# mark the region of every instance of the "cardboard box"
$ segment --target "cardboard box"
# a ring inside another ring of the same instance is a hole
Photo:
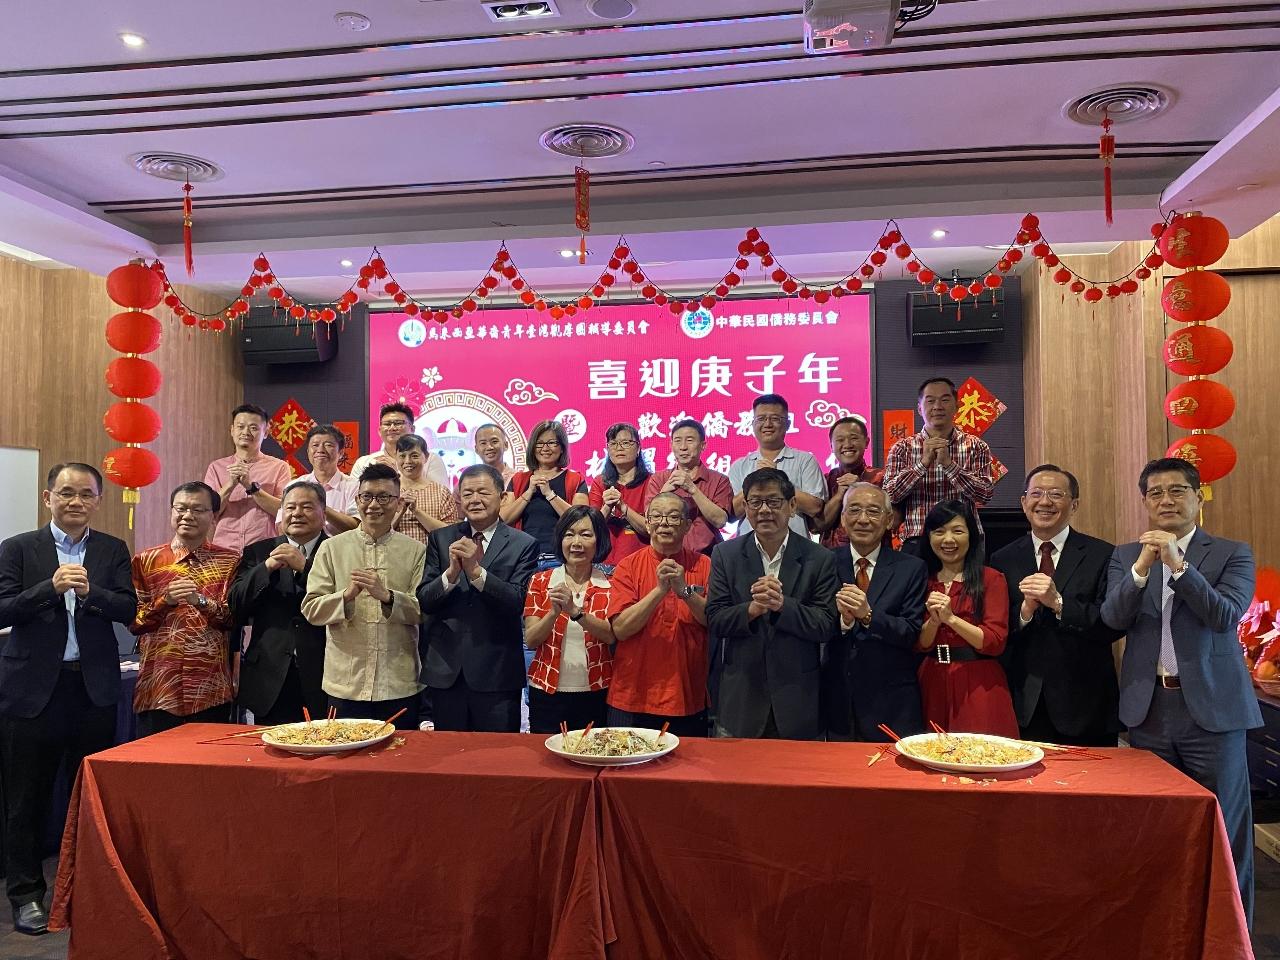
[[[1255,824],[1254,828],[1255,840],[1255,846],[1274,860],[1280,863],[1280,823],[1271,823],[1267,824]]]

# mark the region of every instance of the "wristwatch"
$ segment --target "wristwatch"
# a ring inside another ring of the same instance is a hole
[[[570,617],[569,619],[573,622],[578,622],[582,620],[586,612],[580,609],[577,614]]]
[[[196,606],[202,610],[206,609],[209,605],[209,600],[204,594],[197,594],[196,599]]]
[[[688,599],[698,592],[698,590],[693,584],[687,584],[683,591],[681,593],[681,598]]]
[[[246,493],[251,496],[257,493],[262,489],[260,484],[254,480],[246,489]]]

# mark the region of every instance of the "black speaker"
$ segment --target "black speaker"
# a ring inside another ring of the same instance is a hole
[[[909,307],[908,311],[911,343],[912,347],[928,347],[1002,342],[1004,338],[1004,289],[987,290],[975,297],[967,297],[958,304],[945,298],[940,304],[937,295],[922,291],[912,291],[909,295]]]
[[[331,359],[338,353],[339,323],[313,323],[306,319],[299,321],[289,316],[287,311],[267,305],[251,307],[239,336],[243,362],[248,365],[321,363]],[[356,304],[346,322],[367,323],[368,311],[366,304]]]

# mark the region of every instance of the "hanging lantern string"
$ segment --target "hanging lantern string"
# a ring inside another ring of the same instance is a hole
[[[162,278],[166,305],[178,316],[210,324],[239,318],[248,313],[248,299],[265,290],[275,303],[299,320],[328,319],[326,311],[345,315],[375,283],[392,284],[391,298],[400,306],[416,305],[418,314],[429,314],[439,321],[478,309],[504,280],[518,293],[532,295],[524,303],[577,311],[592,307],[602,294],[610,293],[621,274],[639,288],[641,297],[650,302],[688,305],[722,300],[743,281],[751,260],[755,258],[785,295],[799,295],[803,298],[841,296],[853,292],[886,268],[890,251],[906,263],[906,270],[935,284],[944,280],[905,238],[896,219],[887,219],[876,247],[860,260],[858,267],[837,280],[807,282],[785,269],[757,228],[748,229],[738,247],[738,257],[720,280],[699,293],[678,295],[654,281],[634,256],[625,233],[618,236],[611,259],[593,284],[576,295],[546,296],[529,284],[503,241],[487,274],[466,295],[436,306],[405,291],[375,246],[358,272],[358,276],[338,297],[306,306],[276,279],[266,253],[259,253],[238,297],[210,313],[193,308],[172,287],[161,259],[149,264]],[[1162,263],[1155,242],[1139,263],[1114,280],[1093,280],[1060,263],[1060,259],[1038,230],[1038,219],[1029,213],[1023,219],[1023,226],[1003,253],[983,274],[989,277],[1008,272],[1023,258],[1023,249],[1031,245],[1034,256],[1068,272],[1071,278],[1090,287],[1111,287],[1138,276],[1143,278]],[[1151,228],[1155,238],[1179,215],[1172,211]],[[1030,230],[1024,224],[1035,222]]]

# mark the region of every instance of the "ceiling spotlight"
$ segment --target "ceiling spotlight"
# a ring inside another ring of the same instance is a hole
[[[577,252],[571,249],[566,248],[559,251],[560,256],[564,258],[571,258],[577,255]]]
[[[362,32],[368,30],[371,25],[371,20],[362,13],[351,11],[342,11],[334,15],[333,20],[339,28],[352,32]]]
[[[140,48],[146,44],[145,38],[135,33],[129,32],[120,32],[119,37],[120,41],[129,48]]]
[[[340,266],[345,268],[349,268],[353,266],[353,262],[348,259],[342,259],[340,262]]]
[[[948,231],[942,228],[939,228],[932,230],[931,235],[933,239],[938,240],[942,239],[948,235]]]
[[[483,2],[482,6],[491,20],[495,22],[508,22],[516,20],[555,17],[559,15],[553,0],[536,0],[532,2]]]

